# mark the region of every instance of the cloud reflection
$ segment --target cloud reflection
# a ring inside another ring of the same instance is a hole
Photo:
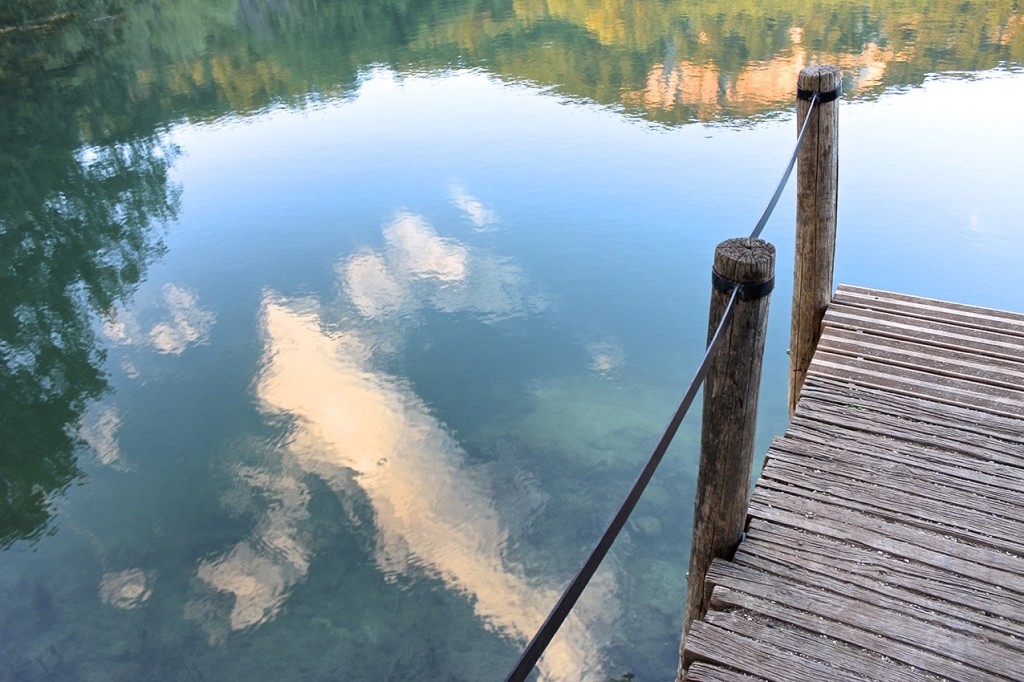
[[[148,337],[153,346],[161,353],[180,354],[191,345],[205,341],[214,322],[214,314],[199,307],[197,296],[191,290],[171,284],[166,284],[163,291],[165,300],[171,320],[158,323],[150,331]]]
[[[585,350],[588,356],[587,368],[606,376],[618,369],[625,361],[625,351],[620,343],[610,341],[588,343]]]
[[[371,369],[369,358],[370,343],[357,331],[326,332],[317,311],[268,296],[263,302],[264,366],[255,388],[264,412],[295,420],[287,451],[301,470],[317,475],[339,492],[353,475],[372,505],[378,531],[376,559],[383,572],[392,575],[416,575],[424,571],[471,598],[476,614],[495,630],[523,642],[532,635],[559,596],[554,590],[534,584],[520,566],[506,557],[509,536],[497,512],[488,480],[467,464],[465,452],[403,380]],[[600,680],[601,641],[577,614],[572,615],[540,665],[546,680]],[[232,553],[215,563],[231,575],[252,575],[251,556]],[[605,608],[613,601],[610,574],[605,573],[593,589]],[[247,599],[262,596],[270,603],[280,594],[272,590],[261,596],[247,585],[224,582],[218,587],[229,592],[245,586]]]
[[[211,643],[223,642],[228,633],[261,624],[275,617],[282,607],[291,589],[304,578],[308,570],[311,553],[307,528],[309,491],[300,479],[301,471],[294,475],[287,471],[275,474],[257,469],[243,468],[238,475],[263,502],[262,511],[250,536],[219,557],[202,560],[197,569],[197,579],[213,591],[232,595],[233,601],[227,605],[197,595],[186,605],[186,617],[199,622],[206,632]]]
[[[338,268],[347,295],[362,316],[373,320],[409,314],[423,307],[431,307],[444,312],[467,312],[477,314],[485,321],[495,321],[512,317],[543,307],[542,300],[526,295],[522,274],[518,268],[506,260],[478,251],[459,241],[441,237],[426,219],[416,214],[403,212],[396,215],[383,229],[384,247],[379,251],[364,249],[352,256]]]
[[[543,304],[525,295],[523,277],[514,265],[439,234],[424,217],[402,211],[384,226],[382,248],[359,250],[337,266],[341,287],[357,314],[343,329],[327,328],[317,301],[265,295],[261,306],[262,366],[253,388],[261,411],[272,419],[286,418],[291,427],[281,451],[280,471],[247,469],[239,473],[247,485],[266,501],[251,535],[221,554],[201,561],[196,573],[197,591],[185,614],[200,623],[212,642],[223,641],[228,633],[258,625],[276,616],[293,588],[306,577],[311,556],[306,476],[315,475],[343,498],[357,485],[372,507],[377,533],[374,559],[385,576],[432,577],[467,597],[479,618],[491,629],[524,643],[541,623],[560,594],[528,576],[523,567],[508,557],[509,527],[497,509],[491,477],[484,468],[471,466],[463,449],[404,380],[376,369],[383,334],[399,329],[409,314],[423,308],[477,314],[484,323],[525,313]],[[602,649],[612,634],[604,623],[617,615],[613,570],[603,569],[538,666],[546,680],[602,680]]]
[[[93,449],[97,457],[102,464],[118,468],[123,466],[117,434],[121,426],[121,415],[115,406],[96,403],[85,414],[80,421],[78,429],[79,436]]]
[[[143,604],[151,595],[151,584],[155,578],[155,573],[147,573],[140,569],[136,568],[117,572],[108,572],[103,574],[99,589],[101,600],[105,603],[121,609],[134,609]]]
[[[462,211],[478,230],[486,230],[497,222],[497,214],[477,198],[467,193],[461,185],[454,182],[450,188],[452,202]]]
[[[197,295],[190,289],[168,282],[163,288],[163,303],[169,318],[158,322],[147,331],[142,331],[142,326],[133,312],[123,311],[107,320],[104,326],[104,333],[115,342],[128,345],[150,346],[161,353],[179,355],[192,346],[205,343],[215,322],[215,314],[200,307]]]

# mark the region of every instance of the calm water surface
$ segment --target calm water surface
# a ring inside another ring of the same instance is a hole
[[[816,14],[793,2],[500,2],[179,2],[128,3],[110,0],[68,13],[63,3],[0,3],[0,564],[0,680],[502,680],[600,533],[660,434],[702,352],[714,244],[749,232],[775,185],[796,135],[791,103],[796,71],[809,62],[840,63],[844,73],[837,280],[1020,311],[1024,17],[1012,2],[904,7],[837,0]],[[543,680],[606,680],[632,671],[641,682],[674,677],[697,453],[691,417],[607,562],[540,666]],[[784,429],[793,205],[790,191],[764,235],[778,247],[780,268],[766,357],[758,451]]]

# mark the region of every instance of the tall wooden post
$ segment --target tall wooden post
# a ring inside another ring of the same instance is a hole
[[[704,384],[700,466],[697,483],[686,606],[679,678],[682,679],[682,648],[691,622],[704,616],[711,593],[705,589],[705,575],[713,558],[731,558],[744,532],[750,488],[758,398],[771,288],[774,282],[775,248],[762,239],[729,239],[717,246],[715,254],[708,337],[709,344],[731,296],[735,283],[741,286],[732,320],[727,327],[718,353],[711,364]]]
[[[817,92],[819,99],[812,112],[805,138],[798,155],[795,257],[790,352],[789,408],[791,416],[795,409],[806,374],[821,333],[821,322],[832,295],[838,195],[838,97],[841,87],[841,73],[837,66],[820,65],[805,67],[798,76],[797,121],[799,131],[807,118],[813,94]]]

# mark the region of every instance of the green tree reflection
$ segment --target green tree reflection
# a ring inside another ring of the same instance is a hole
[[[0,148],[0,549],[20,540],[34,540],[49,531],[54,499],[81,474],[76,462],[75,427],[88,403],[108,390],[95,330],[96,318],[131,294],[151,261],[163,251],[160,231],[153,226],[174,217],[179,194],[167,181],[175,150],[151,131],[138,134],[130,126],[138,120],[122,102],[129,101],[124,71],[107,68],[105,26],[95,14],[73,16],[61,11],[66,3],[46,2],[33,5],[30,17],[13,2],[0,6],[0,20],[8,22],[0,31],[0,138],[5,142]]]
[[[532,81],[574,98],[582,98],[669,123],[715,119],[740,119],[791,107],[793,83],[800,67],[814,61],[840,64],[849,91],[868,96],[892,86],[917,85],[932,73],[967,72],[1024,64],[1024,15],[1017,0],[952,3],[930,0],[907,2],[832,0],[823,4],[797,0],[722,0],[712,3],[695,0],[463,0],[441,3],[425,0],[324,0],[317,2],[240,0],[182,1],[146,3],[131,10],[133,34],[149,38],[134,58],[139,63],[137,89],[149,101],[175,107],[175,115],[197,118],[257,111],[282,102],[291,104],[352,93],[365,69],[382,65],[404,73],[460,67],[481,68],[501,78]]]

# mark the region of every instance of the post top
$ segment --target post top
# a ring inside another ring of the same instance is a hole
[[[800,71],[797,85],[798,89],[814,92],[823,93],[831,92],[840,88],[842,81],[840,67],[833,65],[811,65],[804,68]]]
[[[734,282],[745,283],[763,282],[774,276],[775,264],[775,247],[767,241],[754,238],[734,238],[723,241],[716,247],[714,261],[714,270],[720,276]]]

